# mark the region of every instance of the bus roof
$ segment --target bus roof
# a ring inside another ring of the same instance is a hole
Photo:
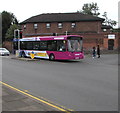
[[[36,41],[49,40],[67,40],[68,37],[83,37],[79,35],[62,35],[60,36],[47,36],[39,37],[41,36],[37,37],[28,37],[20,39],[20,41]],[[15,38],[14,41],[18,41],[18,39],[16,40]]]

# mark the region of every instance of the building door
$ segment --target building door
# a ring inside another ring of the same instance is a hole
[[[114,40],[113,39],[109,39],[108,42],[108,50],[113,50],[114,48]]]

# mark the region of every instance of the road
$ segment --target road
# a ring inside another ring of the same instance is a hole
[[[85,56],[87,57],[83,60],[79,61],[51,61],[47,60],[27,61],[23,61],[19,60],[11,59],[8,57],[2,57],[2,79],[4,82],[9,84],[19,89],[26,90],[35,96],[39,97],[43,97],[55,103],[66,107],[67,108],[77,111],[117,111],[118,107],[118,68],[117,64],[118,60],[117,55],[102,55],[101,59],[95,58],[97,59],[93,59],[89,56]]]

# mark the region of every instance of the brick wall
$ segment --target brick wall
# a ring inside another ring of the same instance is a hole
[[[3,47],[4,47],[10,51],[11,53],[12,51],[12,42],[10,41],[6,41],[3,43]]]
[[[62,28],[58,28],[58,22],[54,22],[53,24],[52,22],[50,28],[46,28],[46,24],[48,23],[38,23],[38,28],[36,29],[34,29],[34,23],[30,23],[26,24],[26,29],[24,29],[24,25],[22,25],[23,33],[23,34],[25,37],[27,33],[27,35],[30,34],[28,35],[33,34],[48,33],[65,33],[67,31],[72,33],[73,32],[94,32],[98,33],[101,32],[101,23],[99,22],[76,22],[76,27],[74,28],[71,27],[72,22],[65,22],[61,23],[63,24]]]

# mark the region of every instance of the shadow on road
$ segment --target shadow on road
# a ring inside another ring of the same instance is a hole
[[[47,61],[54,62],[67,63],[79,63],[83,61],[81,60],[57,60],[51,61],[48,59],[40,59],[38,60]]]

